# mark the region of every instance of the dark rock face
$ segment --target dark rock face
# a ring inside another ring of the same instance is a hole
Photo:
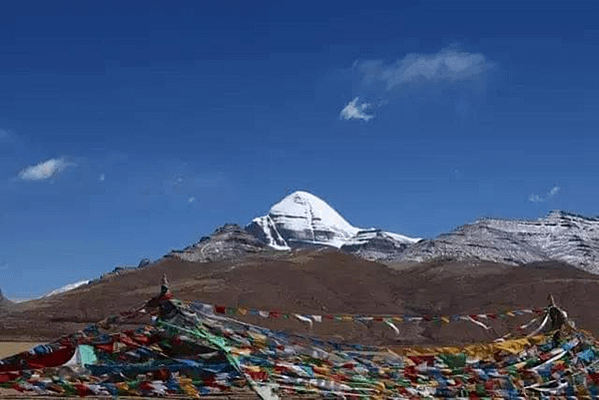
[[[148,266],[151,262],[151,260],[147,258],[143,258],[139,263],[137,267],[140,268],[142,268]]]
[[[266,244],[262,241],[236,224],[227,224],[217,229],[212,235],[207,238],[205,237],[197,243],[180,251],[173,251],[168,256],[176,257],[183,260],[193,262],[201,262],[214,261],[237,257],[245,255],[249,253],[257,253],[265,250]]]
[[[257,219],[253,221],[245,227],[245,230],[265,244],[276,249],[285,250],[289,248],[286,242],[277,229],[275,224],[269,216],[266,216],[261,219]]]
[[[8,307],[10,305],[14,304],[14,303],[4,297],[2,292],[0,288],[0,311],[4,308]]]

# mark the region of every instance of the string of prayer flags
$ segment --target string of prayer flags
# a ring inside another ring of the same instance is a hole
[[[0,387],[41,395],[114,397],[125,396],[173,398],[194,398],[218,394],[233,398],[251,390],[263,400],[273,400],[307,393],[321,397],[372,398],[595,398],[599,395],[599,341],[589,334],[571,327],[560,331],[560,335],[549,332],[535,336],[528,335],[459,347],[405,347],[393,349],[329,341],[295,333],[274,331],[234,319],[229,315],[254,315],[260,318],[278,318],[293,317],[305,323],[320,321],[380,321],[399,334],[397,323],[412,322],[449,323],[465,321],[486,326],[492,319],[529,314],[540,314],[535,310],[510,310],[495,314],[485,313],[458,315],[416,315],[289,314],[276,310],[270,311],[220,306],[188,305],[172,299],[177,312],[170,316],[160,316],[154,325],[113,333],[103,333],[97,325],[54,342],[8,358],[0,360]],[[80,353],[65,364],[73,366],[73,376],[57,379],[55,364],[67,344]],[[81,345],[95,354],[86,365],[74,364],[83,358]],[[543,318],[532,315],[533,320],[519,327],[540,330],[532,325]]]
[[[485,330],[490,328],[481,320],[495,320],[498,318],[513,318],[528,314],[544,315],[546,311],[546,308],[507,310],[497,313],[485,313],[454,315],[375,315],[353,314],[346,313],[318,315],[314,314],[286,313],[276,310],[271,310],[251,309],[240,307],[229,307],[221,305],[215,305],[201,304],[211,310],[216,314],[220,314],[232,316],[237,315],[245,316],[243,315],[259,316],[263,318],[275,319],[284,318],[289,320],[292,316],[301,321],[307,323],[312,327],[314,322],[321,322],[324,320],[342,322],[358,322],[365,323],[370,321],[387,323],[389,321],[397,323],[409,323],[428,322],[449,324],[448,323],[464,321],[471,322],[484,328]]]

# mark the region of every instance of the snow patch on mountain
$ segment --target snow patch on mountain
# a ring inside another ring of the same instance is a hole
[[[81,286],[88,284],[91,280],[85,280],[74,283],[68,284],[60,288],[51,291],[43,296],[42,297],[44,298],[63,293],[73,290]]]
[[[259,229],[255,230],[256,235],[260,237],[268,246],[273,248],[277,250],[290,250],[290,248],[282,237],[279,233],[274,222],[269,214],[265,216],[259,217],[254,219],[252,223],[256,224]]]
[[[385,231],[374,229],[368,230],[363,230],[358,233],[349,244],[354,244],[363,243],[378,236],[384,237],[382,238],[393,240],[400,243],[411,244],[415,243],[421,240],[420,238],[414,238],[408,237],[403,235]]]

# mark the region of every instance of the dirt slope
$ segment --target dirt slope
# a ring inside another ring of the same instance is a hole
[[[332,251],[300,251],[289,254],[267,255],[252,255],[233,261],[194,263],[168,258],[145,268],[127,271],[99,282],[53,297],[19,304],[0,320],[0,339],[48,339],[74,330],[109,315],[138,305],[156,293],[162,272],[167,272],[174,293],[179,298],[223,305],[314,314],[359,313],[449,315],[460,313],[490,312],[518,308],[544,307],[548,293],[553,293],[559,304],[566,308],[578,325],[599,333],[599,314],[593,301],[599,294],[599,277],[564,264],[541,264],[516,267],[484,262],[462,263],[448,262],[410,265],[402,264],[388,266],[363,260],[347,254]],[[374,323],[369,326],[359,323],[326,321],[315,325],[314,334],[355,342],[382,344],[437,343],[460,343],[489,339],[488,333],[470,323],[460,322],[444,325],[428,322],[399,324],[400,337],[382,323]],[[274,328],[306,333],[308,327],[293,319],[268,320],[258,317],[245,317],[246,321]],[[525,319],[513,318],[497,324],[498,334]]]

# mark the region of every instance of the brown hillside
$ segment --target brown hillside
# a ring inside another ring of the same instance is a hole
[[[407,314],[444,315],[499,311],[517,308],[544,307],[548,293],[552,293],[579,326],[599,333],[599,315],[593,302],[599,293],[599,277],[563,264],[541,264],[516,267],[484,262],[461,263],[445,262],[412,265],[400,264],[388,266],[363,260],[340,252],[332,251],[303,251],[270,255],[252,255],[233,261],[194,263],[168,258],[144,268],[126,271],[93,284],[53,297],[19,304],[0,320],[0,339],[48,339],[75,330],[86,324],[138,305],[156,293],[162,272],[167,272],[174,293],[179,298],[223,305],[314,314],[342,313],[361,314]],[[324,321],[316,324],[314,334],[354,342],[385,344],[431,343],[461,343],[488,339],[490,335],[470,322],[459,322],[443,325],[430,322],[397,324],[401,332],[399,337],[383,324],[374,322],[369,326],[355,322]],[[273,328],[306,333],[308,327],[296,320],[274,320],[247,316],[246,321]],[[530,315],[496,324],[497,333],[505,332],[511,326],[526,321]]]

